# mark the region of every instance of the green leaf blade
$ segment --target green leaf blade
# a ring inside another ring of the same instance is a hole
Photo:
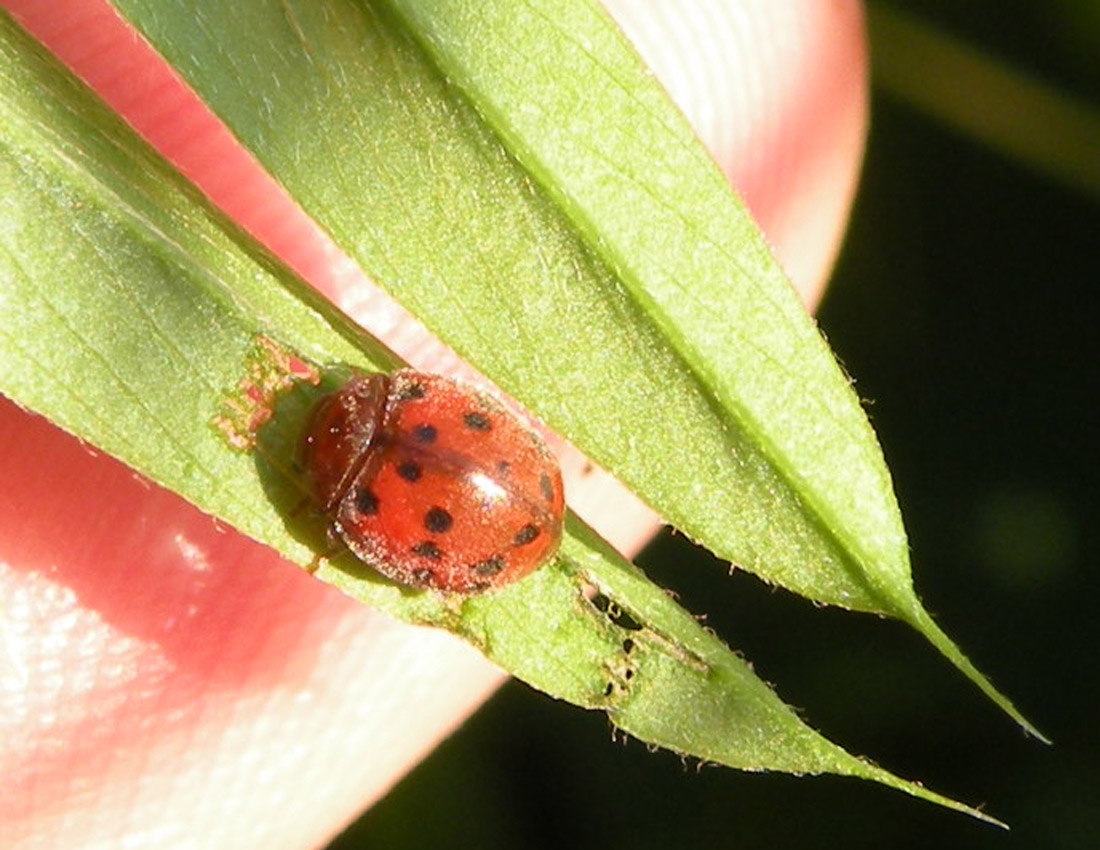
[[[912,589],[906,539],[882,454],[855,395],[748,217],[685,124],[607,18],[586,0],[481,4],[469,0],[306,3],[164,3],[159,0],[113,0],[121,12],[169,59],[252,153],[372,277],[472,363],[626,483],[664,518],[724,559],[819,602],[895,616],[913,625],[1027,731],[1039,734],[932,623]]]
[[[618,234],[631,234],[628,211],[599,211],[585,229],[513,157],[524,144],[502,145],[503,129],[485,123],[495,113],[450,82],[463,80],[459,65],[435,66],[413,42],[405,22],[371,4],[228,4],[202,2],[185,7],[142,0],[117,0],[116,6],[166,55],[257,158],[372,276],[468,359],[626,482],[664,517],[726,559],[815,599],[862,610],[897,613],[846,540],[864,537],[807,508],[799,479],[769,457],[771,434],[755,424],[741,395],[770,407],[773,421],[821,371],[847,394],[829,403],[862,416],[843,378],[736,200],[667,102],[657,117],[675,127],[670,165],[690,168],[690,180],[702,180],[706,219],[731,219],[738,232],[732,254],[709,223],[669,240],[690,265],[682,277],[695,283],[686,322],[657,300],[681,299],[659,257],[634,270]],[[867,514],[885,517],[895,571],[907,569],[893,497]],[[682,249],[686,233],[725,253],[694,257]],[[767,289],[763,295],[729,298],[731,256],[744,290]],[[664,211],[651,199],[659,230],[682,218],[684,210]],[[476,29],[489,43],[520,14]],[[734,310],[721,326],[697,321],[717,306]],[[859,419],[860,453],[878,452],[866,423]],[[585,13],[588,4],[571,2],[558,7],[563,20]],[[881,461],[871,469],[880,494],[891,492]],[[525,82],[535,91],[553,87],[543,79]],[[606,21],[598,36],[618,40]],[[445,7],[427,4],[418,11],[433,15]],[[677,179],[664,171],[650,183]],[[812,370],[794,382],[795,368]],[[767,379],[777,384],[770,402]]]
[[[800,500],[823,539],[835,538],[839,576],[810,561],[799,563],[772,551],[758,569],[764,577],[819,601],[900,615],[908,605],[909,566],[906,539],[886,465],[858,400],[743,206],[732,195],[725,179],[603,14],[586,3],[570,4],[565,22],[561,3],[513,2],[488,7],[465,0],[422,3],[411,0],[389,0],[433,57],[582,234],[586,245],[614,270],[640,310],[674,348],[704,396],[709,394],[740,431],[730,450],[752,445]],[[706,524],[706,512],[659,505],[675,526],[709,544],[726,559],[755,568],[736,536]],[[577,115],[577,102],[596,101],[599,107]],[[473,31],[479,39],[456,37]]]

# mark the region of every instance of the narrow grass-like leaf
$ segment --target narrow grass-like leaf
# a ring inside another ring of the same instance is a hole
[[[257,353],[256,339],[271,339],[316,362],[387,368],[393,362],[296,279],[259,253],[243,235],[211,213],[198,196],[133,134],[0,13],[0,356],[0,390],[301,564],[312,559],[312,521],[291,510],[299,494],[287,461],[304,412],[318,389],[306,384],[285,393],[254,452],[235,449],[212,423]],[[549,567],[498,593],[461,600],[395,587],[345,555],[324,567],[320,575],[362,600],[408,620],[452,629],[533,686],[582,706],[605,710],[615,724],[649,742],[730,766],[806,773],[827,772],[870,778],[918,797],[989,820],[982,814],[856,759],[809,729],[741,660],[573,517],[560,555]]]
[[[1100,112],[1095,101],[1076,97],[977,46],[927,23],[895,4],[873,3],[868,6],[868,31],[874,46],[872,76],[879,90],[1023,166],[1059,181],[1066,188],[1100,200],[1100,157],[1096,156],[1100,132]],[[937,74],[926,73],[929,68],[937,68]]]
[[[906,538],[882,454],[858,400],[744,209],[682,119],[612,24],[590,0],[415,0],[304,2],[113,0],[314,218],[380,283],[464,356],[619,477],[672,524],[726,560],[819,602],[899,617],[914,626],[1024,728],[1038,734],[932,621],[913,591]]]

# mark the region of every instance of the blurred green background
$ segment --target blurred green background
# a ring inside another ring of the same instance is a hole
[[[917,591],[944,627],[1055,744],[1048,748],[1024,736],[914,633],[895,623],[816,607],[726,568],[681,538],[666,533],[646,550],[639,563],[743,654],[812,725],[846,748],[966,802],[980,803],[1013,826],[1010,834],[855,780],[747,774],[689,763],[634,742],[613,742],[606,720],[511,683],[330,848],[666,848],[672,846],[751,848],[1079,848],[1100,847],[1100,618],[1096,614],[1099,470],[1095,404],[1100,312],[1100,129],[1100,2],[1059,0],[1045,3],[923,1],[905,5],[915,20],[872,5],[870,26],[875,76],[871,135],[862,183],[844,252],[819,315],[821,325],[865,400],[892,470],[911,540]]]

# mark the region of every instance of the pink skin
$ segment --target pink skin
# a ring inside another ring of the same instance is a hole
[[[474,650],[443,632],[403,626],[352,601],[265,549],[0,398],[0,775],[0,836],[7,847],[147,846],[308,847],[321,844],[385,791],[493,692],[505,677]],[[740,189],[808,302],[815,304],[836,251],[854,187],[865,129],[866,63],[860,6],[853,0],[695,0],[661,5],[619,0],[607,3]],[[388,303],[259,172],[211,117],[98,0],[0,0],[219,203],[317,286],[423,370],[463,371],[461,364],[402,310]],[[564,447],[569,502],[624,552],[635,553],[657,528],[653,517],[601,471],[584,474],[583,460]]]

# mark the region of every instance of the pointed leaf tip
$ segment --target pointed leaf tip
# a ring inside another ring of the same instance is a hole
[[[850,775],[874,781],[917,798],[970,816],[981,821],[1005,830],[1011,829],[1008,824],[976,808],[930,790],[918,782],[900,778],[870,762],[860,759],[856,759],[858,766]]]
[[[1052,743],[1050,739],[1034,726],[991,682],[963,653],[959,647],[938,625],[927,611],[919,604],[906,615],[906,621],[925,636],[934,647],[1023,729],[1025,733],[1048,745]]]

